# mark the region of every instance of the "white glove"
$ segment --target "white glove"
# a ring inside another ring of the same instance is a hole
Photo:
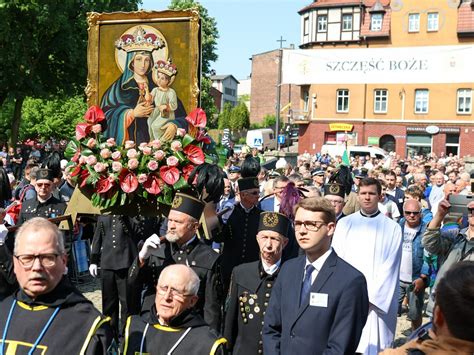
[[[8,229],[6,228],[4,224],[0,224],[0,243],[2,243],[2,245],[5,241],[8,233]]]
[[[158,248],[161,242],[159,236],[156,234],[154,234],[147,238],[142,247],[139,253],[139,258],[142,262],[143,261],[147,260],[150,256],[153,250]]]
[[[97,264],[91,264],[89,267],[89,269],[90,275],[94,277],[94,278],[97,277],[98,272],[98,268]]]

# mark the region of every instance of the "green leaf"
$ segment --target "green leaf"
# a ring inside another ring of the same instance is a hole
[[[111,201],[110,206],[114,206],[116,204],[118,196],[119,196],[119,190],[117,190],[114,194],[112,198],[109,200]]]
[[[142,195],[143,197],[143,198],[147,199],[149,194],[148,195],[148,191],[144,190],[143,191]]]
[[[182,175],[179,180],[173,185],[174,190],[177,190],[182,189],[189,186],[185,179],[184,179]]]
[[[122,193],[120,204],[120,206],[126,205],[125,204],[127,199],[127,195],[126,193]]]
[[[186,159],[186,158],[183,152],[179,151],[175,151],[173,155],[181,162],[185,161]]]
[[[81,155],[86,156],[94,155],[94,152],[90,149],[87,148],[81,151]]]
[[[183,148],[190,144],[194,141],[194,138],[188,134],[186,134],[183,138],[182,142],[182,146]]]
[[[71,159],[75,155],[79,148],[79,143],[76,139],[72,139],[68,144],[65,150],[64,155],[66,158]]]

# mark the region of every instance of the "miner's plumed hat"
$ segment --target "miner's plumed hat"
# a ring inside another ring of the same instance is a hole
[[[273,231],[278,233],[288,238],[288,232],[290,224],[290,220],[284,215],[280,213],[274,212],[270,212],[266,211],[261,213],[260,216],[258,228],[258,231]]]
[[[321,168],[318,168],[311,171],[311,175],[314,177],[315,176],[324,176],[325,174],[325,170]]]
[[[241,178],[237,180],[238,185],[240,193],[241,192],[247,190],[258,188],[259,188],[259,183],[257,177],[247,177],[245,178]]]
[[[359,178],[363,178],[361,179],[368,177],[368,173],[367,169],[363,168],[359,169],[354,169],[353,172],[354,177]]]
[[[343,185],[335,183],[331,183],[333,184],[328,184],[324,185],[324,195],[332,195],[339,196],[343,198],[345,197],[345,190]]]
[[[53,171],[49,169],[41,168],[43,169],[38,169],[35,175],[35,178],[38,180],[44,179],[46,180],[53,181],[54,177]]]
[[[172,202],[171,209],[177,211],[184,213],[198,220],[199,220],[204,209],[205,203],[197,198],[186,194],[180,193],[176,193],[176,194]]]

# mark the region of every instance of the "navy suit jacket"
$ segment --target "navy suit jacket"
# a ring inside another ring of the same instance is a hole
[[[305,354],[354,354],[357,348],[363,328],[367,320],[369,304],[365,277],[357,270],[340,258],[333,250],[326,260],[311,287],[310,293],[327,294],[327,306],[310,305],[309,299],[299,307],[299,302],[304,271],[306,256],[302,256],[288,261],[283,265],[271,295],[270,303],[265,316],[263,331],[264,354]]]
[[[403,211],[404,195],[404,191],[397,187],[395,190],[395,196],[389,195],[391,194],[386,194],[387,198],[395,202],[396,203],[399,210],[401,216],[403,216]]]
[[[269,211],[273,212],[274,210],[274,201],[275,197],[269,197],[261,201],[260,202],[260,209],[263,211]]]

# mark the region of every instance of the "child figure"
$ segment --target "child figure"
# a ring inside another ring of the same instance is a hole
[[[168,62],[160,60],[154,66],[152,72],[152,77],[154,82],[157,86],[151,92],[151,97],[154,103],[155,108],[148,118],[148,123],[150,140],[162,139],[163,140],[171,140],[175,135],[177,128],[176,124],[170,123],[175,119],[174,111],[177,109],[178,104],[176,92],[171,88],[169,86],[173,77],[177,74],[177,67],[168,60]],[[169,132],[169,127],[174,125],[174,134]],[[164,127],[167,123],[171,124],[167,127]]]

